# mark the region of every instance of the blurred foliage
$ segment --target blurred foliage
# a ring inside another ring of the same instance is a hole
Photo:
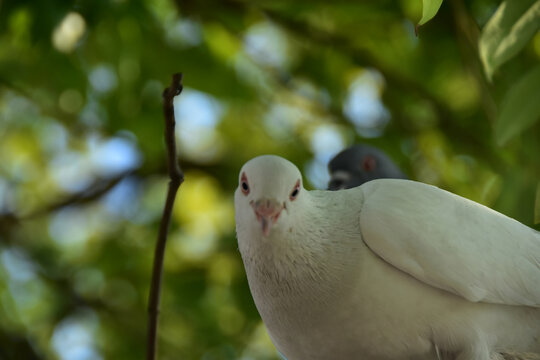
[[[278,359],[251,300],[236,243],[232,196],[241,164],[258,154],[275,153],[290,159],[303,170],[308,186],[321,189],[327,184],[327,160],[344,147],[359,141],[382,147],[413,179],[436,185],[482,203],[532,226],[539,212],[540,132],[538,117],[539,81],[524,81],[530,72],[538,79],[540,35],[529,27],[530,39],[495,68],[490,82],[486,77],[478,48],[481,31],[500,5],[497,0],[445,1],[434,18],[414,33],[414,26],[422,16],[422,1],[289,1],[177,0],[111,1],[5,0],[0,5],[0,359],[132,359],[144,356],[148,293],[154,245],[166,190],[161,94],[174,72],[183,71],[185,90],[176,100],[177,132],[181,163],[187,177],[179,192],[166,254],[159,338],[159,359]],[[506,95],[517,101],[518,107],[504,103]],[[526,120],[511,124],[515,112]],[[504,145],[498,145],[494,136],[503,137]]]
[[[540,28],[540,1],[536,0],[521,0],[512,2],[506,1],[502,2],[497,10],[483,30],[480,42],[480,54],[487,76],[491,79],[495,70],[518,53],[525,47]]]

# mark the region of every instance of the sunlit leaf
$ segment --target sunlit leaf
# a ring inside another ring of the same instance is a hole
[[[423,0],[423,4],[422,17],[418,24],[419,25],[423,25],[434,17],[438,11],[442,3],[442,0]]]
[[[178,200],[175,204],[174,215],[184,226],[184,230],[201,235],[205,235],[209,233],[230,231],[233,227],[233,211],[231,202],[223,194],[216,179],[199,173],[186,173],[186,180],[182,186],[182,191],[179,193]]]
[[[528,72],[508,90],[501,103],[498,116],[495,123],[495,137],[498,144],[502,145],[515,136],[530,126],[540,118],[540,102],[532,99],[540,99],[540,66],[538,66]]]
[[[225,60],[229,60],[233,58],[237,51],[240,47],[240,41],[236,38],[229,32],[224,27],[216,25],[208,25],[205,29],[205,37],[210,50],[217,56]]]
[[[483,29],[479,44],[479,49],[480,55],[487,77],[491,79],[495,70],[522,50],[532,37],[540,28],[540,0],[515,0],[513,1],[504,1]]]

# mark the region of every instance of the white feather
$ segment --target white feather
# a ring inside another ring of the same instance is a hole
[[[360,223],[363,239],[372,251],[394,266],[429,284],[452,292],[474,302],[481,301],[502,304],[540,306],[540,233],[506,216],[477,203],[430,185],[406,180],[380,179],[365,184],[354,191],[363,191],[364,203],[360,211]]]

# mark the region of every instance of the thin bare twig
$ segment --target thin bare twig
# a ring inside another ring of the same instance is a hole
[[[184,179],[183,173],[178,163],[177,159],[175,139],[175,124],[173,100],[175,96],[179,95],[183,89],[182,82],[182,73],[177,73],[172,76],[172,81],[170,87],[165,89],[163,93],[163,106],[165,125],[165,141],[167,149],[168,159],[168,171],[170,179],[169,183],[167,196],[160,225],[158,237],[155,250],[153,269],[149,299],[148,311],[149,315],[148,323],[147,344],[147,360],[154,360],[156,355],[157,339],[157,331],[162,277],[162,273],[165,247],[174,203],[177,191]]]

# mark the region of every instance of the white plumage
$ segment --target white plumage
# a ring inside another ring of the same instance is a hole
[[[387,179],[375,180],[353,189],[338,191],[306,191],[302,186],[301,174],[291,162],[276,156],[266,155],[249,160],[240,171],[240,184],[235,194],[237,236],[251,291],[257,307],[275,345],[289,360],[424,359],[486,360],[496,358],[496,352],[512,350],[540,352],[540,233],[486,207],[433,186],[406,180]]]

